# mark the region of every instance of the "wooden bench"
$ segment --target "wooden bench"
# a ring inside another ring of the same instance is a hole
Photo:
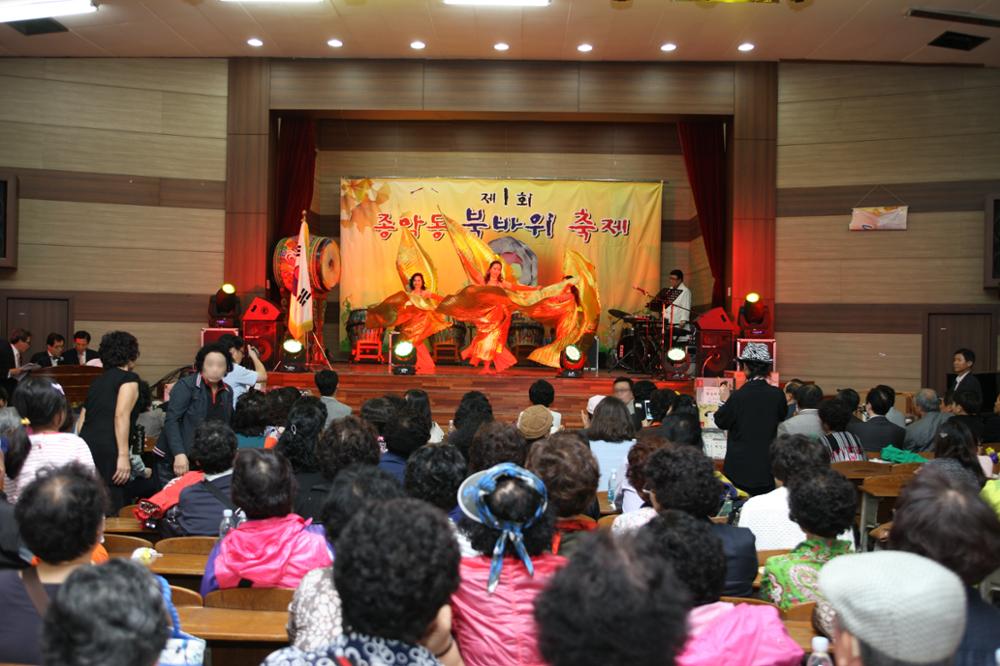
[[[913,479],[913,473],[873,476],[864,480],[861,485],[862,498],[860,524],[860,537],[859,552],[867,552],[871,543],[870,530],[878,525],[877,518],[879,505],[882,500],[888,498],[897,498],[903,487]]]
[[[205,606],[238,610],[269,611],[287,611],[294,594],[294,590],[277,588],[232,588],[210,592],[204,599]]]
[[[206,640],[211,653],[212,666],[232,666],[261,663],[268,654],[288,644],[287,627],[288,611],[261,611],[189,606],[176,608],[183,631]]]
[[[208,556],[218,540],[216,537],[200,536],[187,536],[183,537],[173,537],[161,540],[157,543],[156,547],[159,553],[165,554],[187,554]]]

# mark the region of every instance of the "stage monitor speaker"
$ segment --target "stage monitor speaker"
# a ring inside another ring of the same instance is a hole
[[[701,315],[696,321],[699,328],[703,331],[728,331],[734,334],[738,333],[739,327],[729,316],[727,312],[721,307],[717,307],[710,310]]]
[[[277,360],[277,354],[281,335],[283,331],[280,325],[281,309],[263,298],[257,297],[250,304],[244,312],[243,319],[243,338],[250,344],[257,348],[262,362],[266,365]]]
[[[730,331],[702,330],[699,341],[697,359],[697,376],[722,376],[725,370],[731,369],[734,356],[734,334]]]

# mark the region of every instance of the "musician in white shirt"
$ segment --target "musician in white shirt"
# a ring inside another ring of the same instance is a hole
[[[667,307],[665,315],[669,323],[671,315],[675,326],[686,323],[690,318],[690,311],[692,299],[692,295],[691,290],[683,283],[684,275],[682,271],[678,269],[673,269],[669,275],[669,284],[670,288],[677,289],[681,292],[671,305]]]

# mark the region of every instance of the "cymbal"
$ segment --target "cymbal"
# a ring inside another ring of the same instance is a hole
[[[630,313],[625,312],[621,310],[615,309],[609,309],[608,314],[615,318],[620,319],[624,319],[631,316]]]

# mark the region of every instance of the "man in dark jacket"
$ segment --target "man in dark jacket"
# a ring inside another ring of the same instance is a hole
[[[886,446],[890,445],[900,448],[904,448],[906,433],[905,429],[889,421],[886,416],[892,406],[892,399],[886,390],[881,387],[875,387],[869,391],[866,397],[866,409],[869,415],[868,421],[848,424],[848,431],[859,438],[865,451],[880,451]]]
[[[237,450],[237,437],[229,426],[219,421],[206,421],[199,425],[195,431],[190,453],[194,466],[205,473],[204,480],[188,487],[181,491],[178,504],[178,522],[184,535],[199,535],[212,536],[218,534],[224,510],[235,508],[230,497],[234,457]]]
[[[46,350],[35,354],[31,358],[31,362],[43,367],[51,367],[61,365],[65,341],[65,337],[57,333],[51,333],[47,336],[46,343]]]
[[[728,385],[723,385],[720,390],[721,404],[715,414],[715,422],[718,427],[727,430],[727,448],[723,472],[734,485],[752,495],[767,493],[775,488],[769,456],[769,448],[776,435],[778,426],[787,415],[787,403],[782,390],[767,383],[766,379],[773,362],[769,349],[765,343],[751,342],[744,347],[738,360],[746,376],[746,382],[740,389],[731,393]]]
[[[91,336],[87,330],[78,330],[73,335],[74,348],[64,351],[61,364],[68,365],[83,365],[92,360],[100,358],[98,352],[88,348],[91,341]]]

